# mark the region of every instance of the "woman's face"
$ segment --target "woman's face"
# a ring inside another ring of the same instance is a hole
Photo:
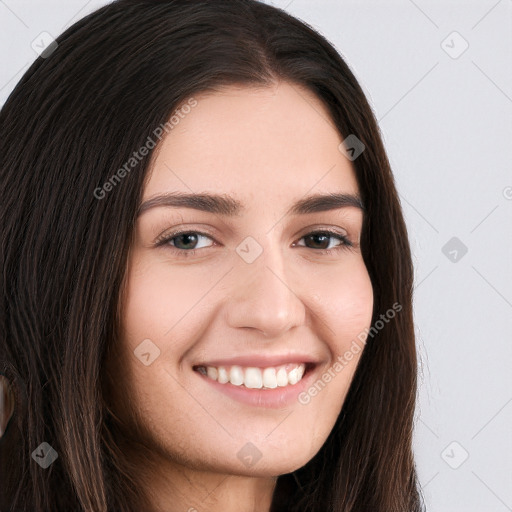
[[[370,326],[373,303],[372,285],[359,248],[363,214],[355,202],[345,201],[345,205],[323,202],[324,208],[291,207],[313,196],[329,194],[360,195],[353,166],[339,148],[342,140],[322,103],[310,92],[296,85],[283,83],[272,88],[226,88],[221,92],[198,95],[192,109],[182,109],[179,121],[160,145],[143,196],[144,207],[137,220],[135,237],[129,260],[122,306],[122,343],[116,364],[118,409],[128,422],[126,400],[136,411],[136,422],[145,434],[147,446],[170,463],[202,471],[245,475],[272,476],[290,472],[306,464],[325,442],[339,414],[360,356],[359,350],[340,372],[337,358],[350,350],[359,333]],[[182,199],[195,194],[213,195],[216,199]],[[316,393],[307,391],[320,380]]]

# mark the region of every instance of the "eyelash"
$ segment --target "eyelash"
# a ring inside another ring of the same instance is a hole
[[[311,249],[324,255],[332,255],[333,253],[353,247],[352,242],[345,236],[335,231],[328,229],[321,229],[323,230],[313,231],[302,236],[299,240],[310,236],[319,235],[327,235],[331,237],[336,238],[342,242],[340,245],[330,249]],[[169,235],[165,235],[155,241],[155,246],[158,247],[165,246],[172,240],[184,234],[194,234],[203,236],[212,239],[211,235],[199,231],[187,230],[175,232]],[[173,251],[181,257],[193,257],[199,249],[192,249],[188,250],[182,249],[177,249],[172,246],[170,246]]]

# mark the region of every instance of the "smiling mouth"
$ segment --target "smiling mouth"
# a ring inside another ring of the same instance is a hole
[[[273,367],[260,368],[258,367],[243,367],[238,365],[226,366],[209,366],[197,365],[193,367],[193,370],[220,384],[230,384],[242,388],[269,390],[271,389],[291,387],[301,381],[303,377],[311,371],[316,365],[315,363],[289,363]]]

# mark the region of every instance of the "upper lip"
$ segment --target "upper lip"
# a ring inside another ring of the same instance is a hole
[[[299,364],[303,363],[318,364],[318,360],[310,355],[294,354],[287,354],[270,356],[270,355],[255,354],[253,355],[246,355],[228,358],[221,358],[195,364],[194,367],[202,366],[206,367],[210,366],[214,367],[227,366],[258,367],[264,368],[269,367],[275,367],[289,363],[295,363]]]

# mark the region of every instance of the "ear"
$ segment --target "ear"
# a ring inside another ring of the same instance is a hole
[[[14,410],[14,395],[9,381],[4,375],[0,375],[0,438],[2,437],[13,414]]]

